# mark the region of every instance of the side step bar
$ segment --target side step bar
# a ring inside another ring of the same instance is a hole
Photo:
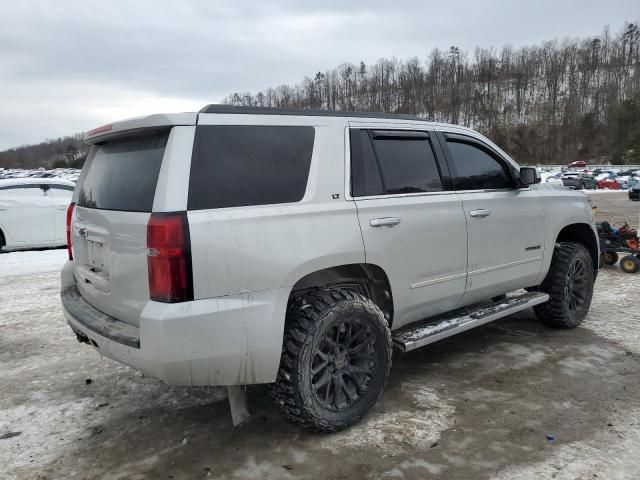
[[[526,309],[545,302],[549,300],[549,294],[537,292],[528,292],[497,301],[486,302],[450,312],[438,317],[410,325],[397,332],[393,332],[393,342],[400,349],[405,352],[413,350],[448,337]]]

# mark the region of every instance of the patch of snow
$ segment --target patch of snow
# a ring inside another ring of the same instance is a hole
[[[455,408],[447,403],[437,395],[433,389],[408,383],[403,383],[402,387],[412,398],[413,402],[405,402],[385,408],[382,401],[382,408],[376,407],[359,423],[345,431],[319,439],[321,446],[337,454],[344,450],[344,444],[356,448],[371,448],[378,447],[382,453],[391,456],[405,451],[407,443],[418,449],[426,449],[439,438],[441,432],[453,426]]]
[[[637,452],[637,447],[640,443],[640,428],[624,428],[624,434],[617,429],[614,425],[633,425],[640,416],[640,410],[635,410],[617,418],[613,422],[614,428],[603,430],[590,440],[569,443],[558,447],[544,461],[522,466],[510,466],[501,470],[493,479],[498,480],[534,480],[552,478],[559,480],[569,480],[593,478],[629,480],[638,478],[637,474],[640,470],[640,457]]]
[[[47,273],[61,270],[68,257],[67,248],[62,249],[57,249],[37,251],[18,251],[0,254],[0,277],[8,277],[22,275]]]

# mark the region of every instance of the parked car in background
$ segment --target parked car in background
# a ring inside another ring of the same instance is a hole
[[[67,180],[56,178],[16,178],[12,179],[0,179],[0,249],[20,249],[37,247],[58,246],[66,245],[66,210],[71,201],[75,184]]]
[[[640,182],[629,189],[628,195],[630,200],[634,200],[636,201],[640,200]]]
[[[639,183],[639,181],[637,177],[631,176],[619,176],[614,179],[620,184],[621,189],[627,190],[632,187]]]
[[[573,162],[568,164],[567,167],[570,168],[582,168],[587,166],[587,163],[584,161],[575,161]]]
[[[542,172],[541,174],[540,172],[541,183],[561,183],[561,173],[559,172]]]
[[[620,184],[613,178],[610,176],[606,176],[608,177],[603,178],[597,182],[598,188],[603,189],[620,190],[621,188]]]
[[[563,185],[575,189],[597,189],[598,185],[596,179],[592,175],[584,173],[564,173],[561,178]]]

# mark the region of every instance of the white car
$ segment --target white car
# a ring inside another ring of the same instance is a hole
[[[67,180],[54,178],[13,178],[11,179],[0,179],[0,249],[20,249],[38,247],[63,246],[67,244],[66,227],[66,212],[72,197],[75,183]]]
[[[562,182],[559,177],[560,177],[560,173],[558,172],[544,172],[539,175],[542,183],[562,183]]]

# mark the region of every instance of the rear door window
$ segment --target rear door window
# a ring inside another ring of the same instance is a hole
[[[151,212],[159,173],[169,133],[169,129],[164,131],[111,140],[94,146],[84,166],[80,181],[77,204],[82,207],[107,210]]]
[[[315,129],[309,126],[235,126],[202,125],[197,127],[191,164],[188,209],[195,210],[299,202],[305,194],[313,150]]]
[[[388,195],[412,193],[435,192],[443,190],[440,173],[427,132],[411,131],[357,130],[351,132],[351,171],[352,195],[355,197],[384,194]]]

